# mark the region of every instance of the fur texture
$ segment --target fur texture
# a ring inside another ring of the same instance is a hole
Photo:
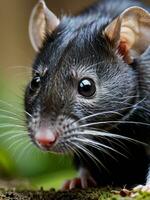
[[[149,161],[149,157],[146,152],[148,147],[138,142],[150,143],[150,59],[150,48],[139,59],[134,61],[131,65],[126,64],[123,59],[112,45],[108,38],[103,33],[105,27],[126,8],[137,5],[142,6],[139,2],[125,0],[121,1],[106,0],[102,3],[98,2],[78,15],[69,17],[64,16],[56,30],[52,34],[47,36],[43,46],[37,55],[33,65],[33,77],[39,76],[41,81],[39,86],[34,92],[31,88],[31,83],[27,86],[25,97],[25,108],[33,117],[27,116],[27,126],[32,139],[35,142],[34,138],[41,124],[45,124],[53,130],[60,130],[60,137],[55,147],[49,150],[61,152],[64,151],[74,152],[74,158],[77,168],[83,167],[89,170],[91,175],[99,185],[105,185],[109,184],[118,185],[128,185],[145,184]],[[78,93],[78,85],[80,80],[85,77],[91,78],[95,82],[96,88],[96,94],[91,98],[85,98]],[[114,134],[114,137],[98,135],[98,132],[109,133]],[[86,117],[97,113],[102,113],[92,117]],[[91,125],[86,127],[88,123],[96,123]],[[101,144],[106,146],[97,145],[97,143]],[[133,138],[130,140],[125,138]],[[122,137],[115,137],[117,135]]]

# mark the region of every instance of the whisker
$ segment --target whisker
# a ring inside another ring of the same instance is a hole
[[[33,118],[33,117],[30,113],[25,110],[24,109],[25,115],[26,113],[29,117]]]
[[[122,139],[120,139],[113,137],[114,138],[110,137],[112,138],[108,137],[103,138],[105,137],[100,137],[105,140],[111,145],[113,145],[113,144],[123,150],[123,152],[127,153],[126,154],[131,156],[131,154],[128,149],[128,148],[122,141]]]
[[[142,122],[128,121],[105,121],[103,122],[94,122],[86,124],[80,125],[78,128],[86,127],[94,125],[98,125],[103,124],[101,125],[106,124],[133,124],[137,125],[150,126],[150,124]]]
[[[90,118],[103,115],[106,114],[116,114],[123,117],[123,115],[122,114],[117,112],[118,111],[124,110],[122,109],[116,109],[118,110],[110,111],[106,111],[98,113],[93,114],[88,116],[86,116],[76,121],[71,123],[70,125],[74,124],[72,123],[77,123]],[[129,106],[128,108],[130,108]],[[125,109],[125,108],[124,107],[124,109]]]
[[[5,124],[7,123],[0,125],[0,128],[23,128],[25,127],[20,125],[14,124]]]
[[[19,119],[19,117],[25,117],[23,115],[17,114],[13,112],[3,109],[0,108],[0,111],[14,116]]]
[[[88,66],[86,66],[86,69],[87,71],[93,67],[103,63],[105,64],[105,62],[104,61],[100,61],[98,62]],[[84,72],[85,71],[85,67],[83,67]],[[82,64],[81,67],[83,66]]]
[[[87,130],[87,134],[88,132],[92,133],[90,134],[96,136],[109,137],[117,139],[120,139],[128,141],[133,143],[137,143],[142,145],[147,146],[148,144],[142,142],[132,138],[130,138],[126,136],[116,134],[108,132],[94,131],[91,129],[91,131],[89,130]]]
[[[20,119],[9,116],[5,115],[0,115],[0,119],[10,119],[16,121],[20,121]]]
[[[72,146],[68,143],[65,144],[67,145],[70,150],[71,148],[71,151],[75,153],[79,158],[81,158],[79,153],[78,152],[75,148],[72,147],[74,146]]]
[[[19,141],[19,142],[16,146],[14,150],[13,148],[13,154],[12,155],[17,162],[18,160],[16,158],[16,154],[18,157],[18,152],[17,152],[20,148],[22,152],[22,145],[24,145],[25,147],[26,143],[28,143],[30,141],[27,137],[26,139]],[[20,152],[20,151],[19,150],[19,152]]]
[[[77,149],[79,148],[74,148],[74,143],[69,140],[69,144],[68,142],[67,144],[72,151],[73,153],[74,151],[74,153],[79,159],[84,161],[87,162],[87,160],[84,155],[83,156],[80,150]],[[99,168],[99,166],[96,161],[94,160],[94,162],[98,168]],[[88,157],[90,157],[90,160],[91,158],[93,160],[93,158],[92,158],[91,157],[89,154]],[[70,145],[71,142],[72,145]],[[81,148],[82,148],[82,147],[81,146]],[[95,163],[95,162],[96,162],[96,163]]]
[[[74,140],[79,141],[80,141],[87,144],[88,145],[92,145],[94,147],[98,146],[99,147],[103,147],[116,153],[124,157],[129,158],[120,152],[108,146],[101,143],[99,143],[90,139],[84,138],[85,139],[79,138],[73,138]],[[102,148],[99,149],[102,150]]]
[[[131,99],[135,98],[139,98],[140,96],[139,95],[135,95],[127,96],[119,97],[116,95],[107,94],[107,96],[114,97],[116,97],[116,99],[121,100],[129,101]],[[123,103],[121,101],[118,102]]]
[[[7,134],[5,135],[9,134],[13,134],[18,133],[18,131],[20,132],[20,130],[10,130],[9,131],[5,131],[0,133],[0,135]],[[22,132],[22,131],[21,130],[21,132]],[[25,132],[25,131],[24,130],[24,132]]]
[[[79,144],[72,142],[74,141],[70,141],[72,144],[82,151],[87,155],[89,156],[89,159],[90,157],[99,169],[99,167],[98,162],[100,165],[101,166],[108,172],[108,170],[103,164],[100,160],[98,160],[96,156],[89,150],[84,146],[78,143]]]
[[[120,104],[129,105],[134,108],[138,108],[138,106],[141,106],[139,105],[145,101],[147,97],[145,97],[139,101],[133,104],[129,103],[130,102],[126,102],[124,101],[128,101],[132,98],[140,98],[140,96],[138,95],[134,96],[131,96],[120,98],[117,97],[117,99],[125,99],[123,102],[119,101],[113,101],[113,100],[110,102],[115,102]],[[112,95],[111,95],[109,96],[114,96]]]
[[[115,139],[119,139],[128,141],[133,143],[137,143],[145,146],[149,145],[145,143],[132,138],[127,137],[125,136],[112,133],[111,133],[107,131],[100,131],[99,129],[88,127],[89,128],[88,130],[84,129],[82,132],[78,131],[77,133],[73,133],[68,135],[62,136],[65,138],[69,136],[69,138],[73,136],[78,136],[82,135],[80,136],[84,135],[82,136],[88,135],[86,136],[90,135],[88,136],[100,137],[104,139],[108,137],[109,139],[109,137]]]
[[[104,147],[103,149],[103,144],[102,146],[100,142],[100,146],[98,142],[96,145],[96,142],[90,139],[92,141],[88,143],[87,144],[87,145],[95,148],[99,150],[109,156],[116,161],[118,161],[115,157],[110,154],[112,153],[110,153],[106,150],[105,149]],[[88,139],[84,137],[83,136],[83,141],[85,139],[90,140]]]
[[[23,65],[18,65],[14,66],[8,66],[9,71],[11,69],[27,69],[29,72],[28,68],[30,67]]]
[[[136,107],[139,108],[149,113],[150,113],[150,110],[147,109],[141,106]]]
[[[27,137],[27,134],[23,133],[18,133],[20,134],[13,135],[5,140],[5,143],[7,143],[13,139],[20,137],[24,138]]]
[[[2,100],[0,100],[0,103],[5,104],[3,105],[8,106],[14,109],[14,105],[9,103]],[[15,108],[16,110],[21,111],[22,111],[20,107],[20,110],[19,108]]]
[[[29,150],[33,145],[31,141],[26,141],[30,143],[25,146],[24,147],[19,154],[17,160],[20,160],[22,156],[23,156],[27,149],[28,152]]]
[[[135,104],[129,104],[130,106],[118,109],[111,111],[106,111],[99,113],[92,114],[88,116],[86,116],[80,119],[75,121],[70,124],[71,125],[75,123],[81,122],[81,121],[92,118],[93,117],[100,116],[106,114],[116,114],[121,116],[124,117],[121,113],[117,112],[120,111],[127,109],[134,108],[132,109],[137,108],[135,109],[139,108],[144,110],[148,112],[150,112],[149,110],[141,106],[138,105],[140,104],[145,100],[145,96],[143,99]],[[147,125],[149,124],[144,124],[141,122],[128,122],[131,123],[139,123],[137,124],[141,123],[141,125]],[[135,97],[139,97],[137,96],[130,96],[130,98],[133,97],[131,98]],[[122,102],[117,102],[120,103],[124,103]],[[124,122],[119,122],[122,123]],[[112,123],[114,123],[113,121]]]
[[[13,130],[14,131],[9,131],[0,133],[0,138],[4,137],[9,135],[23,133],[21,134],[27,133],[25,131],[21,131],[17,132]]]
[[[24,138],[19,138],[19,139],[15,141],[11,144],[9,146],[7,149],[7,150],[11,150],[15,145],[16,147],[19,142],[19,145],[21,141],[24,142]]]
[[[8,106],[14,109],[14,107],[15,106],[11,104],[2,100],[0,100],[0,102],[7,106]],[[25,112],[28,116],[32,117],[32,115],[26,111],[18,108],[15,108],[17,111],[21,112]]]
[[[84,156],[82,154],[78,149],[79,148],[75,148],[73,147],[75,146],[71,145],[70,144],[71,141],[69,139],[69,144],[66,145],[69,145],[70,149],[77,155],[79,159],[84,160],[85,160],[86,163],[86,160]]]
[[[70,140],[70,143],[73,144],[71,145],[76,147],[76,149],[80,149],[82,151],[87,155],[88,155],[89,158],[93,161],[94,161],[94,162],[99,169],[99,167],[98,163],[101,162],[92,154],[94,153],[89,152],[84,146],[78,143],[78,144],[73,142],[73,141]],[[101,167],[101,164],[100,165]]]

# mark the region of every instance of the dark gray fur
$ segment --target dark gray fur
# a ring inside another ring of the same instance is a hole
[[[130,65],[126,64],[113,47],[108,38],[103,35],[103,31],[106,26],[127,7],[138,5],[143,6],[139,3],[134,1],[120,0],[115,1],[111,0],[102,2],[102,4],[98,2],[75,17],[63,17],[60,24],[53,34],[48,36],[43,46],[37,56],[33,64],[33,77],[38,70],[42,80],[40,88],[35,92],[31,92],[29,84],[26,90],[25,99],[25,109],[35,118],[40,115],[41,122],[35,121],[38,125],[45,120],[47,124],[50,120],[54,125],[58,116],[62,115],[72,119],[77,120],[83,117],[99,112],[108,111],[112,111],[123,108],[120,112],[124,117],[115,114],[103,115],[86,120],[80,122],[80,125],[97,121],[102,122],[106,121],[119,120],[140,122],[149,124],[149,125],[123,123],[125,124],[107,124],[103,126],[96,126],[96,128],[108,130],[112,133],[135,139],[142,142],[150,143],[150,54],[150,49],[140,58]],[[112,138],[108,143],[108,137],[104,138],[92,137],[94,141],[100,142],[116,149],[127,157],[125,157],[114,152],[110,152],[115,159],[113,159],[94,148],[90,147],[86,143],[86,147],[107,167],[108,171],[101,167],[96,165],[81,149],[77,149],[84,156],[80,158],[75,154],[75,162],[78,167],[82,166],[89,169],[93,176],[100,185],[114,184],[115,185],[128,185],[128,186],[145,183],[149,161],[149,157],[147,153],[147,149],[142,144],[127,141],[122,139],[118,142]],[[97,91],[97,96],[90,100],[84,100],[84,97],[78,95],[77,89],[79,80],[85,76],[91,76],[96,83]],[[27,115],[27,125],[32,138],[34,138],[34,128],[29,126],[31,119]],[[46,67],[49,70],[42,78],[42,74]],[[67,142],[64,140],[60,147],[65,145],[68,141],[68,135]]]

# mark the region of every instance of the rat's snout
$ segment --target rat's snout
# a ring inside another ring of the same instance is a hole
[[[54,145],[57,140],[58,136],[58,133],[56,132],[51,131],[49,128],[40,128],[38,132],[35,136],[35,140],[38,145],[45,149],[49,149],[50,148]]]
[[[48,148],[52,146],[55,142],[57,140],[52,140],[46,137],[42,136],[36,139],[39,144],[44,147],[48,147]]]

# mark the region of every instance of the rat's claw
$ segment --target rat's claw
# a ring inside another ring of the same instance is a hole
[[[74,178],[74,179],[70,181],[69,190],[70,188],[70,190],[81,186],[81,179],[79,178]]]
[[[62,190],[70,190],[76,188],[80,188],[84,189],[90,187],[94,187],[98,184],[96,182],[90,174],[88,170],[84,168],[80,168],[79,173],[79,177],[77,178],[75,178],[71,180],[66,181],[63,185]]]
[[[93,177],[89,176],[88,178],[84,177],[81,179],[81,184],[82,188],[93,187],[95,187],[97,184],[95,180],[94,181]]]
[[[62,191],[67,190],[69,189],[70,181],[71,180],[66,180],[63,184],[61,189]]]
[[[139,191],[143,192],[147,192],[150,193],[150,185],[139,185],[134,188],[133,189],[134,192],[141,192]]]
[[[97,185],[96,184],[95,180],[91,177],[82,177],[78,178],[75,178],[71,180],[66,181],[63,185],[62,190],[70,190],[76,188],[80,188],[84,189],[89,187],[93,187]]]
[[[71,190],[72,189],[81,187],[81,182],[80,178],[73,178],[75,179],[65,181],[62,187],[62,190]]]

